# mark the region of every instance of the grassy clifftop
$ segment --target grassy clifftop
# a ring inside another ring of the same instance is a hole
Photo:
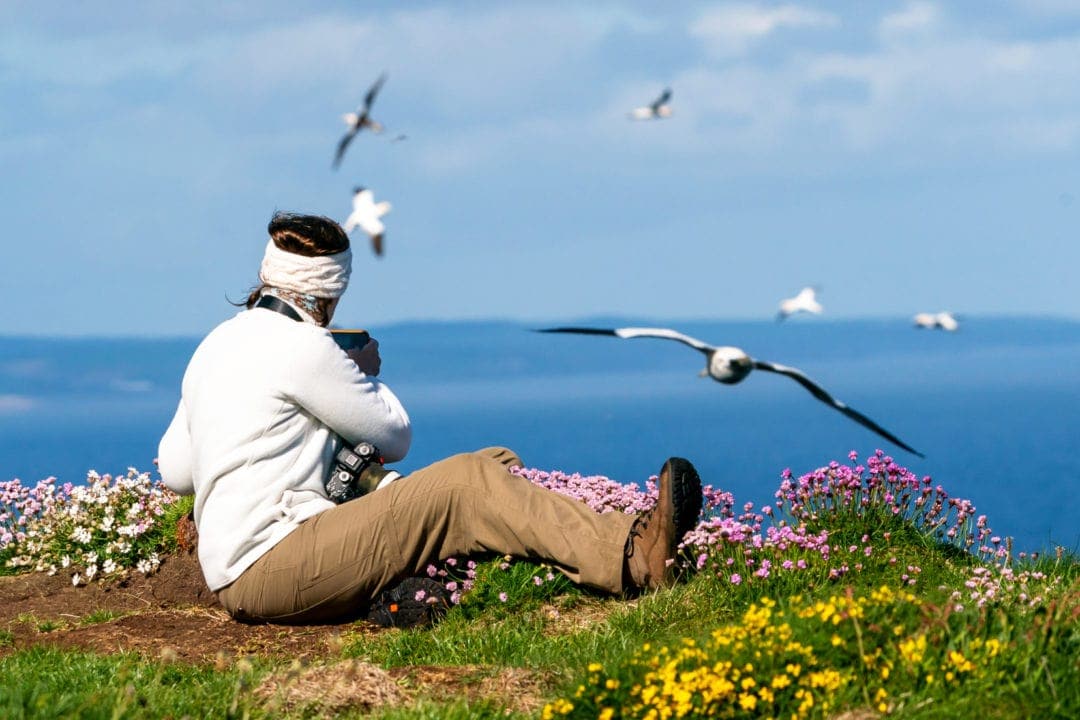
[[[878,454],[863,462],[833,463],[799,478],[786,476],[768,506],[739,505],[724,491],[707,487],[703,521],[684,539],[683,582],[671,589],[630,599],[603,597],[575,588],[549,566],[497,558],[452,558],[428,569],[455,597],[447,617],[431,628],[382,630],[363,621],[307,628],[239,625],[198,588],[197,564],[174,527],[186,508],[162,492],[159,514],[150,499],[161,489],[139,474],[98,484],[99,503],[42,489],[36,505],[6,486],[8,540],[0,558],[17,561],[0,580],[0,717],[554,717],[941,718],[979,715],[992,718],[1073,717],[1080,715],[1080,562],[1064,550],[1045,558],[1016,553],[970,505]],[[535,483],[578,497],[599,512],[633,511],[652,502],[651,490],[619,486],[602,477],[519,470]],[[127,548],[111,535],[121,514],[137,526],[134,493],[154,518]],[[74,503],[104,511],[116,502],[112,522],[67,512]],[[24,536],[33,529],[34,553]]]

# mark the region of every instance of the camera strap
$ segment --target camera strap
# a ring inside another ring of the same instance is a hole
[[[292,307],[278,298],[270,295],[263,295],[256,303],[253,307],[267,309],[284,315],[296,321],[301,322],[303,321],[298,312]]]

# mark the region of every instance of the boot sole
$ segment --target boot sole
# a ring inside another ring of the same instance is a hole
[[[700,478],[695,468],[688,460],[678,457],[670,457],[666,464],[668,471],[668,480],[671,484],[672,496],[674,508],[675,544],[681,543],[684,535],[696,526],[701,511],[703,499]]]

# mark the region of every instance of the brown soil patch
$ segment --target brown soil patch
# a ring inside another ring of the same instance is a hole
[[[0,578],[0,632],[5,632],[5,641],[0,643],[0,655],[37,644],[105,653],[132,651],[151,657],[166,655],[192,662],[218,661],[222,658],[256,654],[272,657],[311,658],[330,655],[340,649],[340,632],[345,629],[364,631],[364,626],[323,625],[301,627],[241,624],[229,618],[205,584],[195,554],[181,552],[166,558],[158,572],[148,577],[135,573],[122,580],[74,587],[66,576],[34,573]]]

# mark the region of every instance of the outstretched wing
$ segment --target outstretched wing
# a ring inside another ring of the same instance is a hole
[[[365,115],[369,111],[381,88],[387,77],[386,73],[382,73],[379,77],[369,89],[364,100],[364,111]]]
[[[345,153],[346,149],[356,133],[355,127],[345,134],[338,143],[333,163],[333,168],[337,169]]]
[[[663,92],[650,106],[654,111],[669,101],[672,95],[672,92],[670,88],[665,88]]]
[[[918,452],[891,433],[866,416],[834,398],[800,371],[794,368],[777,364],[754,360],[755,368],[787,376],[793,379],[809,391],[814,397],[836,409],[850,418],[900,447],[912,453],[921,458],[923,454]]]
[[[559,327],[539,330],[539,332],[554,333],[566,333],[608,335],[626,339],[642,337],[648,337],[673,340],[680,342],[707,354],[712,352],[715,348],[699,340],[673,330],[662,328],[639,328],[631,327],[627,328],[609,329],[574,327]]]

